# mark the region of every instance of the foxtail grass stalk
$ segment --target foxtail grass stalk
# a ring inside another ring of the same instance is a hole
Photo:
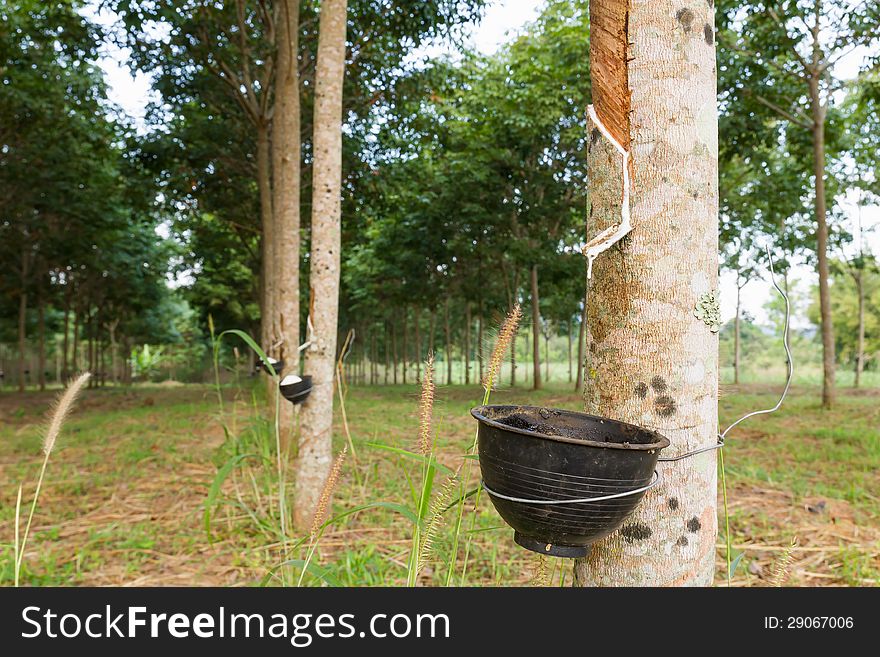
[[[36,507],[42,487],[49,458],[55,446],[64,423],[82,389],[90,378],[90,374],[86,372],[77,377],[65,390],[56,403],[44,438],[42,450],[44,455],[24,531],[19,542],[18,537],[18,532],[20,517],[21,495],[21,486],[19,492],[16,508],[15,527],[15,541],[14,586],[19,587],[21,568],[27,543]]]
[[[483,382],[484,388],[483,406],[488,405],[495,382],[500,373],[504,359],[516,337],[517,330],[522,317],[521,305],[517,303],[509,312],[499,331],[489,363],[489,367],[485,378]],[[450,562],[445,584],[450,587],[454,575],[463,518],[466,489],[470,476],[472,458],[468,458],[465,467],[465,472],[462,478],[461,493],[458,504]],[[474,510],[471,522],[471,526],[465,541],[465,550],[460,585],[464,584],[473,530],[475,526],[482,486],[477,488],[474,504]],[[475,456],[477,449],[479,428],[477,428],[472,445],[468,452],[469,457]]]
[[[346,445],[335,459],[321,493],[312,521],[309,537],[309,547],[298,579],[297,586],[301,586],[320,539],[323,533],[330,510],[333,493],[337,485],[348,450]]]

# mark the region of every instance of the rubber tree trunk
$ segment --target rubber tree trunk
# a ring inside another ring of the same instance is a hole
[[[391,346],[389,342],[388,329],[388,321],[386,320],[384,324],[383,337],[384,335],[385,362],[384,377],[384,385],[388,385],[391,357]]]
[[[856,359],[854,378],[854,387],[858,388],[860,384],[861,375],[864,369],[865,353],[865,303],[864,280],[864,270],[859,270],[854,277],[857,289],[858,303],[858,329]]]
[[[470,305],[466,303],[465,331],[464,340],[464,357],[465,369],[464,376],[466,385],[470,385],[471,352],[471,346],[470,342],[472,322],[471,311]]]
[[[311,228],[312,232],[310,276],[313,311],[312,319],[315,332],[312,345],[306,352],[306,370],[313,376],[313,389],[303,406],[300,438],[296,466],[294,524],[299,530],[308,527],[315,513],[323,486],[329,474],[332,458],[332,420],[340,271],[341,225],[342,141],[342,109],[346,43],[347,0],[325,0],[321,3],[315,84],[313,189]]]
[[[26,366],[25,362],[26,336],[27,292],[27,286],[29,259],[26,250],[22,256],[21,279],[21,291],[19,299],[18,330],[18,388],[19,392],[24,392],[25,388],[25,372]]]
[[[403,334],[402,357],[402,381],[405,386],[407,384],[408,348],[408,333],[409,329],[408,314],[408,307],[404,307],[403,324]]]
[[[416,377],[417,382],[421,382],[421,365],[423,356],[422,355],[421,341],[420,324],[420,312],[418,308],[414,308],[415,341],[415,351]]]
[[[297,58],[299,25],[299,0],[281,0],[276,13],[276,41],[277,45],[274,113],[272,123],[273,220],[274,224],[273,261],[270,270],[274,278],[272,286],[275,293],[275,326],[277,333],[272,340],[281,342],[277,357],[285,364],[280,375],[299,374],[300,314],[299,303],[300,221],[300,165],[301,155],[299,73]],[[287,451],[294,432],[294,406],[282,400],[280,406],[280,431],[282,450]]]
[[[72,347],[72,369],[74,373],[78,372],[79,359],[78,355],[79,347],[79,338],[80,314],[77,308],[74,308],[74,321]]]
[[[809,79],[812,117],[813,121],[812,140],[813,144],[813,164],[815,180],[815,192],[814,201],[817,226],[817,271],[819,279],[820,313],[823,350],[823,380],[822,403],[824,408],[829,409],[833,407],[835,396],[835,372],[836,366],[833,323],[832,322],[829,279],[830,275],[827,253],[828,235],[825,184],[825,128],[826,108],[821,104],[820,89],[820,72],[814,72]]]
[[[510,384],[512,388],[516,386],[516,335],[514,335],[510,345],[511,355],[511,361]],[[514,303],[514,298],[519,299],[519,271],[518,269],[514,271],[512,291],[510,292],[509,307],[513,309]],[[507,279],[505,276],[505,282]]]
[[[737,284],[736,309],[734,328],[734,384],[740,384],[740,348],[741,320],[741,293],[742,287]]]
[[[61,343],[61,380],[66,383],[67,380],[67,353],[69,348],[70,320],[70,303],[64,305],[64,337]]]
[[[581,312],[581,318],[578,336],[577,361],[577,369],[575,385],[575,390],[577,391],[582,389],[584,377],[584,361],[585,355],[584,351],[586,335],[586,330],[587,318],[586,314],[587,306],[587,300],[585,296],[583,308]]]
[[[632,233],[595,261],[589,295],[590,371],[585,388],[585,406],[589,412],[653,428],[672,441],[663,456],[674,456],[717,443],[718,338],[710,326],[694,314],[697,301],[717,288],[718,246],[717,128],[714,38],[706,38],[714,24],[713,3],[691,3],[684,12],[681,3],[666,0],[592,1],[590,12],[591,33],[590,52],[593,99],[599,118],[632,155]],[[575,584],[583,586],[656,586],[709,585],[713,582],[716,536],[716,453],[711,451],[678,462],[657,464],[663,483],[648,492],[621,530],[594,545],[590,555],[575,562]],[[591,121],[588,163],[591,227],[596,234],[621,220],[622,158]]]
[[[568,324],[568,330],[567,334],[568,342],[568,380],[570,384],[573,379],[573,334],[572,336],[573,325],[572,321],[569,317]]]
[[[449,300],[447,296],[445,303],[444,310],[445,332],[445,353],[447,364],[447,385],[452,385],[452,351],[451,330],[449,314]]]
[[[117,318],[107,325],[111,348],[111,378],[114,383],[119,383],[119,377],[117,363],[117,346],[116,329],[120,320]]]
[[[479,379],[481,383],[484,379],[483,347],[484,333],[483,315],[481,310],[477,318],[478,326],[478,343],[477,348],[478,352],[477,355],[479,366]]]
[[[275,234],[272,208],[269,127],[265,121],[257,125],[256,159],[262,236],[261,241],[261,345],[268,354],[274,341],[274,302],[275,298],[274,255]]]
[[[41,290],[38,297],[38,375],[39,389],[44,392],[46,385],[46,338],[45,315],[45,301]]]
[[[530,276],[531,290],[532,326],[533,370],[533,389],[537,390],[542,388],[540,365],[540,338],[541,334],[540,325],[540,315],[538,289],[538,272],[537,265],[533,265],[531,269],[531,278]]]
[[[392,321],[391,326],[393,370],[393,384],[397,386],[398,380],[398,360],[397,337],[397,332],[396,327]]]

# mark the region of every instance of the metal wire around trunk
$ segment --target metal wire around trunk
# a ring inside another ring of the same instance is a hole
[[[660,484],[662,480],[660,473],[655,470],[653,480],[648,484],[638,488],[623,492],[588,498],[581,498],[558,500],[538,500],[534,499],[509,496],[496,492],[490,489],[481,481],[481,487],[491,495],[506,500],[519,503],[539,505],[555,505],[596,502],[626,497],[644,492]]]
[[[768,256],[771,282],[785,302],[785,315],[783,331],[783,344],[786,356],[787,376],[785,387],[779,400],[772,408],[753,411],[739,418],[718,435],[718,442],[714,445],[705,447],[674,457],[658,458],[659,462],[674,462],[723,447],[728,432],[742,422],[754,416],[773,413],[779,409],[786,398],[792,382],[794,369],[793,358],[789,342],[790,312],[790,301],[788,296],[776,282],[772,256],[769,247],[765,247]]]

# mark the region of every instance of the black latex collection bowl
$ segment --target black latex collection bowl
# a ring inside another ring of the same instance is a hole
[[[539,553],[562,557],[581,557],[587,554],[591,544],[616,530],[635,508],[646,492],[628,492],[648,488],[654,479],[654,470],[661,450],[669,445],[668,439],[653,431],[638,426],[574,411],[539,407],[494,405],[474,408],[471,413],[479,423],[478,440],[480,466],[484,485],[498,513],[515,531],[514,539],[521,546]],[[587,502],[565,502],[619,494],[616,498]]]
[[[312,389],[312,376],[306,375],[298,381],[291,383],[285,384],[283,380],[279,386],[282,396],[293,404],[299,404],[305,401]]]

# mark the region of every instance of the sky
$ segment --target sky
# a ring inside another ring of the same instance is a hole
[[[146,106],[156,96],[152,91],[149,76],[139,73],[133,76],[126,63],[128,52],[106,44],[99,62],[109,86],[108,94],[111,100],[142,125]],[[491,54],[515,32],[537,17],[544,0],[494,0],[485,13],[483,21],[471,31],[470,43],[484,53]],[[742,308],[762,323],[768,322],[764,306],[776,292],[772,288],[766,268],[742,290]],[[735,315],[736,293],[735,275],[723,272],[720,279],[722,320],[727,321]],[[880,206],[868,206],[861,209],[862,225],[870,231],[865,242],[876,253],[880,253],[880,230],[871,230],[880,227]],[[793,268],[792,279],[798,281],[797,289],[805,296],[818,279],[812,267],[802,263]],[[838,65],[838,74],[849,77],[857,73],[861,53],[856,52]],[[851,195],[843,203],[850,229],[855,227],[859,211],[856,197]],[[85,12],[92,20],[109,27],[115,22],[115,16],[107,11],[101,12],[92,9]],[[807,326],[805,303],[795,305],[792,325],[799,329]],[[423,54],[436,54],[445,50],[441,45],[424,49]],[[760,262],[766,265],[766,256],[761,256]]]

